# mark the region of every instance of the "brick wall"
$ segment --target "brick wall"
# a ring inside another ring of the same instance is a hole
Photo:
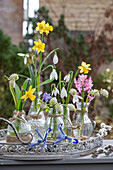
[[[14,44],[18,45],[21,40],[22,42],[22,30],[23,14],[23,0],[0,0],[0,29],[3,29],[5,33],[6,33],[13,38],[12,39],[13,44]]]
[[[112,0],[40,0],[39,3],[40,3],[40,7],[43,6],[45,6],[50,12],[49,14],[53,20],[53,24],[57,24],[57,21],[62,13],[63,14],[65,15],[65,20],[66,24],[70,30],[74,30],[89,31],[94,31],[99,32],[101,31],[104,20],[104,15],[106,8],[107,8],[112,5]]]

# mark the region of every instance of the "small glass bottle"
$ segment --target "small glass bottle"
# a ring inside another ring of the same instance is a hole
[[[81,108],[81,104],[80,101],[77,105],[77,110],[78,110],[76,119],[74,125],[75,126],[81,125],[79,126],[81,127],[74,130],[73,131],[74,137],[75,137],[79,139],[80,139],[84,136],[86,136],[88,139],[92,134],[93,130],[93,126],[91,121],[88,116],[88,111],[89,103],[85,104],[87,103],[84,103],[84,107],[86,104],[86,109],[85,107],[86,113],[84,110],[84,113],[82,113]]]

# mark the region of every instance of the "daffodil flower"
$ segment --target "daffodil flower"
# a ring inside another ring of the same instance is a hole
[[[39,38],[37,43],[37,41],[34,41],[35,46],[32,47],[32,49],[37,50],[37,55],[40,51],[43,52],[44,52],[45,44],[43,43],[42,42]]]
[[[44,34],[43,33],[45,29],[45,21],[41,21],[43,22],[38,22],[37,25],[36,30],[39,31],[40,34]]]
[[[52,32],[53,31],[53,27],[48,25],[50,24],[48,22],[45,26],[44,33],[45,31],[46,35],[48,35],[50,30]]]
[[[88,71],[92,69],[88,67],[91,65],[89,64],[84,63],[86,62],[82,62],[81,66],[77,67],[80,69],[80,73],[88,74],[86,73],[90,72]]]
[[[61,91],[61,98],[67,97],[67,92],[65,88],[63,87]]]
[[[58,77],[57,73],[55,69],[53,69],[50,75],[50,79],[51,81],[54,77],[57,81]]]
[[[53,59],[53,63],[56,64],[58,63],[58,57],[56,53],[55,52]]]
[[[36,97],[36,96],[32,94],[34,93],[36,89],[34,87],[32,90],[32,86],[30,86],[28,91],[25,92],[25,96],[24,94],[21,98],[22,100],[23,98],[25,102],[28,97],[32,102]]]

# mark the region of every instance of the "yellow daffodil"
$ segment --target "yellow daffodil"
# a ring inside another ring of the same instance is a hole
[[[50,24],[48,22],[45,26],[45,30],[43,31],[47,34],[45,35],[48,35],[49,31],[53,31],[53,27],[48,25]]]
[[[80,73],[88,74],[86,73],[90,72],[88,71],[92,69],[88,67],[91,65],[89,64],[84,63],[86,62],[82,62],[81,66],[77,67],[80,69]]]
[[[43,52],[44,52],[45,44],[43,43],[42,42],[39,38],[37,43],[37,41],[34,41],[35,47],[34,45],[32,49],[37,50],[37,55],[40,51]]]
[[[43,33],[45,29],[45,21],[40,22],[42,23],[38,22],[37,25],[36,30],[39,31],[40,34],[44,34]]]
[[[25,92],[25,96],[24,94],[21,98],[22,100],[23,98],[25,102],[28,97],[32,102],[36,97],[36,96],[32,94],[34,93],[36,89],[34,87],[32,90],[32,86],[30,86],[28,91]]]

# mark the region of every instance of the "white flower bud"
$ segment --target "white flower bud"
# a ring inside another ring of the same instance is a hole
[[[67,97],[67,92],[65,88],[63,87],[61,91],[61,98]]]
[[[108,98],[109,93],[108,92],[106,89],[101,89],[101,92],[100,93],[107,98]]]
[[[106,72],[110,72],[110,69],[108,68],[107,67]]]
[[[67,74],[64,78],[65,81],[68,82],[69,82],[70,78],[70,74]]]
[[[55,106],[56,112],[61,113],[63,113],[63,106],[62,105],[57,103]]]
[[[52,106],[56,104],[57,102],[57,101],[56,97],[54,97],[50,99],[50,106]]]
[[[7,78],[11,81],[15,81],[19,79],[19,78],[18,74],[13,74],[9,76],[11,77]]]
[[[14,89],[15,87],[15,81],[9,81],[9,86],[13,87]]]
[[[59,91],[55,86],[52,92],[52,95],[57,96],[55,95],[59,94]]]
[[[55,69],[53,69],[50,75],[50,79],[51,81],[54,77],[57,81],[58,77],[57,73]]]
[[[56,64],[58,63],[58,57],[56,53],[55,52],[53,59],[53,63]]]
[[[108,83],[111,83],[111,80],[110,79],[106,79],[107,84]]]
[[[72,111],[76,112],[76,109],[74,105],[72,104],[68,104],[68,106],[66,107],[68,107],[70,111]]]

